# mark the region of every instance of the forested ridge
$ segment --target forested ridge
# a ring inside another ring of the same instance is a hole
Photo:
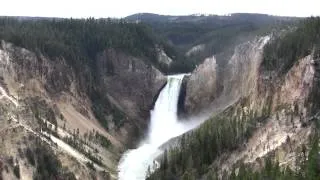
[[[76,67],[86,65],[95,66],[94,61],[98,53],[108,48],[114,48],[128,53],[135,56],[146,57],[150,62],[161,70],[166,73],[190,72],[205,58],[224,51],[227,48],[237,43],[237,38],[241,36],[245,37],[265,32],[272,28],[288,25],[294,23],[294,19],[285,19],[266,15],[246,14],[234,14],[230,19],[217,16],[211,16],[202,20],[193,20],[197,16],[191,16],[181,17],[185,21],[143,21],[139,23],[128,21],[131,18],[121,19],[96,19],[92,18],[84,19],[33,18],[29,18],[21,19],[13,17],[0,17],[0,38],[14,44],[36,52],[43,53],[51,58],[64,57],[69,64]],[[174,61],[169,68],[157,62],[155,44],[164,50]],[[192,47],[201,44],[206,44],[204,49],[201,53],[193,54],[191,57],[185,56],[186,51]]]
[[[271,71],[280,72],[280,74],[285,74],[294,64],[299,59],[311,54],[315,56],[315,58],[319,57],[320,53],[320,17],[312,17],[301,21],[297,28],[289,32],[284,35],[277,36],[265,46],[264,51],[264,57],[262,63],[262,67],[264,70]]]
[[[283,17],[272,16],[264,14],[255,14],[245,13],[233,14],[229,16],[222,16],[212,15],[206,16],[202,15],[198,16],[193,15],[187,16],[170,16],[145,13],[140,14],[134,14],[125,18],[134,22],[138,21],[149,24],[154,30],[158,34],[163,38],[168,40],[171,45],[175,47],[176,53],[175,52],[176,60],[172,64],[171,71],[178,72],[186,72],[191,71],[197,65],[201,63],[205,58],[223,53],[222,58],[216,57],[219,65],[223,66],[227,59],[225,52],[230,48],[231,52],[233,50],[233,46],[247,40],[248,38],[263,34],[272,30],[294,25],[297,22],[298,18]],[[204,48],[198,53],[194,53],[190,55],[185,54],[193,47],[198,45],[204,45]]]
[[[251,33],[255,33],[259,30],[258,26],[251,23],[244,23],[232,24],[219,27],[213,27],[208,23],[203,22],[199,25],[195,25],[191,23],[167,24],[168,28],[166,30],[165,28],[161,29],[163,35],[175,43],[179,51],[178,56],[176,61],[172,63],[171,71],[184,71],[185,68],[190,71],[197,65],[201,63],[204,59],[213,55],[216,55],[224,51],[229,47],[235,44],[237,36],[247,36]],[[205,44],[205,48],[199,53],[191,54],[189,57],[182,53],[185,52],[190,48],[200,44]],[[181,61],[187,62],[187,66],[181,63]]]
[[[0,20],[0,39],[2,39],[35,52],[41,53],[53,59],[62,57],[66,59],[69,64],[76,70],[81,70],[81,65],[88,65],[94,68],[96,55],[105,49],[110,48],[118,49],[127,53],[137,56],[147,57],[152,63],[157,64],[155,45],[159,42],[149,27],[143,24],[128,23],[123,20],[99,19],[90,18],[86,19],[34,19],[19,20],[18,18],[10,17],[2,17]]]

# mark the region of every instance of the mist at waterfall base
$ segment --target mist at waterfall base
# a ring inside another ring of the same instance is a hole
[[[148,169],[152,171],[152,169],[156,168],[160,165],[155,160],[163,151],[159,147],[172,138],[176,137],[194,128],[199,125],[201,121],[192,120],[188,121],[178,121],[177,110],[180,89],[184,75],[173,75],[167,77],[167,83],[160,93],[153,110],[151,110],[151,120],[150,124],[147,138],[143,141],[137,149],[129,150],[125,152],[121,159],[118,167],[120,180],[145,180],[147,175]]]

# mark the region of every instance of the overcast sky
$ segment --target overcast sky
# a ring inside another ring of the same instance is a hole
[[[320,16],[320,0],[0,0],[0,15],[13,16],[34,16],[57,17],[73,17],[77,18],[84,17],[94,17],[98,18],[103,17],[124,17],[135,13],[146,12],[170,15],[185,15],[198,13],[205,14],[217,14],[221,15],[225,14],[241,12],[256,13],[263,13],[275,15],[292,16]]]

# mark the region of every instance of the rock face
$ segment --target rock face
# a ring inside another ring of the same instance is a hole
[[[227,105],[250,92],[256,85],[256,80],[258,76],[258,73],[263,47],[269,39],[269,37],[262,37],[241,44],[235,47],[234,54],[228,61],[225,68],[223,69],[217,65],[215,57],[208,58],[200,65],[195,69],[187,83],[187,88],[185,102],[185,109],[188,114],[196,114],[200,112],[200,110],[206,109],[210,109],[212,105],[222,106]]]
[[[296,160],[298,155],[295,154],[302,144],[308,144],[309,138],[312,133],[313,129],[312,121],[317,115],[308,116],[308,109],[310,106],[308,99],[312,90],[316,71],[314,64],[314,58],[311,54],[298,60],[290,70],[282,77],[276,77],[272,79],[265,76],[265,72],[259,72],[258,76],[255,81],[257,85],[250,91],[250,95],[246,94],[244,96],[248,95],[247,97],[248,106],[243,108],[248,112],[254,110],[263,111],[262,106],[266,106],[266,104],[270,103],[269,115],[265,122],[261,124],[248,140],[244,147],[230,153],[226,153],[217,159],[214,164],[220,168],[220,173],[231,170],[237,162],[241,161],[259,167],[259,163],[258,159],[267,157],[276,158],[281,167],[297,168]],[[273,155],[269,155],[271,151]],[[272,98],[268,100],[269,96]]]
[[[199,112],[198,107],[207,108],[211,116],[227,115],[228,118],[240,119],[244,117],[244,122],[253,117],[253,119],[257,124],[252,134],[249,135],[247,141],[237,148],[231,151],[222,152],[213,162],[210,166],[214,172],[223,175],[233,169],[237,163],[242,162],[250,165],[254,168],[261,166],[261,160],[267,157],[273,158],[277,161],[281,167],[290,167],[292,170],[297,168],[296,163],[297,157],[296,153],[301,148],[301,144],[308,144],[310,135],[313,131],[313,121],[318,118],[318,110],[310,117],[310,108],[318,96],[313,96],[312,93],[315,88],[317,89],[317,61],[313,55],[309,55],[297,60],[293,66],[285,74],[279,75],[272,71],[263,70],[261,66],[263,47],[269,39],[269,37],[262,37],[239,45],[235,48],[234,53],[227,63],[225,70],[215,64],[214,58],[205,60],[191,75],[189,79],[186,78],[187,86],[186,90],[185,105],[188,113],[195,113]],[[205,127],[208,128],[208,124],[220,119],[212,119],[207,123],[200,125],[200,130]],[[178,137],[170,142],[174,147]],[[223,111],[218,112],[215,110],[220,107]],[[221,84],[223,85],[223,90],[218,90]],[[203,176],[204,179],[209,176]],[[230,113],[230,110],[235,111]]]
[[[59,137],[55,142],[62,142],[63,138],[70,137],[77,132],[77,137],[83,140],[89,137],[97,137],[97,132],[107,143],[108,148],[100,146],[97,142],[90,144],[84,145],[86,150],[93,152],[95,157],[100,158],[105,167],[101,168],[115,177],[116,165],[120,157],[121,152],[141,134],[140,130],[147,126],[149,110],[152,105],[153,99],[166,82],[165,76],[151,64],[151,60],[138,57],[134,57],[120,51],[108,49],[98,54],[94,66],[83,65],[80,73],[71,65],[66,63],[64,58],[51,59],[23,48],[17,47],[8,42],[1,41],[0,50],[0,108],[4,111],[0,113],[0,117],[9,120],[0,123],[4,129],[11,129],[10,121],[15,118],[16,127],[26,129],[25,133],[42,138],[42,132],[38,132],[42,120],[46,123],[51,120],[55,123],[50,122],[49,127],[57,126],[56,130]],[[90,179],[90,172],[84,164],[89,157],[82,158],[85,153],[73,158],[74,153],[70,153],[70,148],[63,144],[60,148],[58,157],[76,176]],[[122,112],[121,125],[115,126],[112,119],[118,112]],[[102,112],[102,121],[98,119],[94,111],[96,100],[101,103],[97,112]],[[25,136],[20,131],[14,131],[16,137]],[[15,152],[7,154],[0,153],[0,156],[6,157],[10,155],[15,156]],[[0,152],[11,152],[6,146]],[[11,144],[9,149],[18,149],[15,144]],[[57,148],[51,148],[56,152]]]
[[[270,39],[269,36],[259,38],[255,38],[254,40],[243,43],[235,47],[234,53],[227,65],[224,71],[222,72],[223,84],[224,89],[221,95],[223,99],[224,98],[230,101],[234,101],[241,97],[246,96],[251,93],[252,90],[256,89],[258,76],[259,76],[259,70],[260,64],[262,59],[263,47],[268,41]]]
[[[185,103],[185,109],[189,112],[196,112],[196,111],[204,108],[212,102],[216,96],[217,90],[217,67],[216,60],[214,56],[211,57],[206,59],[205,59],[204,63],[198,66],[193,73],[192,73],[187,82],[186,92]]]
[[[281,88],[279,88],[279,93],[277,101],[282,103],[283,104],[294,104],[297,100],[301,101],[307,98],[313,85],[313,79],[315,74],[315,70],[313,64],[313,57],[310,55],[299,60],[290,70],[286,75],[285,78],[284,82]],[[300,103],[303,104],[303,102]]]
[[[116,51],[112,49],[108,49],[98,55],[96,63],[97,71],[97,81],[98,79],[97,89],[100,96],[108,98],[118,108],[132,118],[136,119],[146,117],[152,104],[153,98],[166,81],[165,76],[145,59],[134,57],[121,52]],[[67,65],[64,59],[59,59],[51,60],[41,55],[37,56],[36,54],[25,49],[16,47],[9,43],[2,41],[0,56],[1,58],[0,70],[1,75],[11,92],[14,93],[22,83],[26,88],[36,89],[35,82],[40,85],[45,96],[52,96],[59,97],[62,92],[68,92],[77,97],[82,98],[86,97],[86,92],[81,88],[92,84],[92,82],[85,82],[83,77],[76,77],[71,67]],[[87,71],[86,66],[83,71]]]
[[[135,57],[130,56],[112,49],[108,49],[99,55],[97,59],[97,63],[99,78],[99,84],[101,93],[105,92],[107,94],[117,101],[121,109],[122,109],[134,118],[143,117],[147,116],[152,105],[153,98],[157,93],[159,89],[163,86],[166,81],[166,79],[164,75],[150,64],[145,63],[146,60],[139,59]]]
[[[16,47],[8,42],[2,41],[0,55],[0,75],[12,95],[17,96],[19,91],[24,93],[19,94],[21,97],[30,95],[37,96],[42,96],[50,99],[61,100],[66,99],[62,95],[68,94],[74,98],[72,102],[81,113],[87,116],[92,115],[91,110],[90,94],[86,91],[86,87],[92,86],[96,89],[95,96],[101,99],[107,99],[112,105],[127,116],[127,119],[138,120],[140,122],[130,122],[144,127],[147,123],[147,119],[154,97],[165,83],[167,79],[161,72],[151,65],[150,60],[131,56],[113,49],[108,49],[97,55],[96,64],[95,80],[83,76],[85,73],[76,76],[73,68],[68,65],[63,58],[52,60],[22,48]],[[84,66],[83,71],[88,73],[90,67]],[[91,81],[98,81],[94,83]]]
[[[162,49],[158,48],[157,47],[158,61],[158,62],[167,65],[165,66],[169,66],[172,62],[172,60]]]
[[[19,48],[2,40],[1,45],[1,49],[0,55],[1,61],[1,70],[0,72],[3,79],[4,79],[8,86],[13,91],[17,90],[18,87],[14,87],[19,83],[21,84],[28,85],[33,81],[38,81],[49,93],[53,95],[60,92],[67,91],[70,89],[71,84],[75,79],[73,72],[70,67],[66,65],[64,59],[60,59],[50,60],[41,55],[38,56],[34,53],[23,48]],[[32,88],[32,85],[29,86]]]

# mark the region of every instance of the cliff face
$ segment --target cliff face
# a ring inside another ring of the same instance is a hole
[[[225,152],[219,155],[212,163],[212,171],[217,172],[221,176],[225,171],[229,172],[240,162],[252,165],[253,168],[261,168],[262,164],[264,158],[269,156],[279,162],[281,166],[288,166],[296,170],[295,160],[299,156],[294,152],[298,152],[300,147],[309,142],[308,136],[312,133],[314,126],[311,119],[317,118],[308,114],[313,103],[310,96],[314,87],[314,80],[316,72],[315,65],[316,59],[311,55],[299,59],[287,73],[283,75],[275,76],[276,72],[270,71],[263,71],[261,67],[263,48],[265,44],[270,40],[268,36],[249,41],[236,46],[234,53],[224,69],[216,65],[214,58],[208,59],[193,72],[187,81],[186,96],[184,106],[188,114],[197,114],[201,109],[205,109],[205,112],[210,112],[208,117],[213,114],[239,119],[243,118],[247,120],[256,116],[262,116],[253,120],[258,124],[252,134],[244,144],[229,152]],[[219,108],[223,110],[216,113]],[[219,90],[219,84],[223,88]]]
[[[39,57],[34,53],[22,48],[16,47],[13,45],[2,40],[1,45],[1,75],[11,91],[15,94],[17,93],[16,91],[19,87],[19,83],[21,83],[20,86],[24,85],[28,86],[25,88],[37,88],[28,84],[33,82],[31,81],[36,81],[40,83],[50,94],[54,94],[58,92],[67,91],[70,87],[72,82],[75,78],[70,67],[68,67],[63,59],[57,59],[53,61],[50,60],[41,55]],[[44,94],[48,95],[47,93]]]
[[[270,39],[267,35],[266,37],[256,38],[255,39],[236,46],[234,53],[222,74],[223,80],[223,87],[224,87],[222,95],[224,99],[225,98],[232,101],[237,99],[243,96],[249,95],[257,86],[256,82],[259,75],[259,69],[262,58],[263,47]]]
[[[302,145],[308,144],[310,135],[313,131],[312,118],[308,113],[310,106],[308,99],[312,90],[315,73],[314,58],[310,55],[303,58],[299,59],[297,63],[289,70],[287,74],[276,79],[272,79],[260,72],[255,82],[257,85],[247,97],[248,105],[242,108],[244,112],[256,111],[263,113],[267,111],[268,115],[260,125],[259,125],[243,147],[229,153],[224,153],[213,163],[215,167],[219,167],[219,173],[221,174],[225,171],[230,171],[235,164],[240,161],[247,164],[251,164],[254,169],[262,167],[261,160],[266,157],[270,157],[279,162],[280,167],[289,167],[296,170],[297,166],[296,159],[299,158],[299,152]]]
[[[165,76],[146,59],[131,56],[125,53],[111,49],[106,50],[98,54],[95,64],[96,70],[95,75],[91,77],[84,77],[82,73],[76,73],[72,67],[66,63],[65,58],[50,59],[41,54],[37,54],[26,49],[15,46],[9,42],[1,41],[0,52],[0,95],[1,107],[3,111],[1,117],[5,122],[14,120],[14,124],[10,123],[2,123],[2,132],[11,133],[18,137],[28,135],[35,139],[40,136],[40,141],[44,141],[54,152],[58,153],[57,158],[65,166],[78,178],[82,177],[86,179],[93,178],[89,169],[84,165],[88,162],[93,162],[93,166],[98,170],[95,177],[105,179],[116,177],[116,165],[122,151],[143,132],[142,128],[146,127],[150,109],[154,97],[166,81]],[[19,148],[23,150],[28,147],[13,144],[0,148],[0,153],[2,157],[18,156],[18,152],[14,151]],[[33,178],[32,174],[21,165],[21,173],[27,177]],[[83,66],[82,72],[89,72],[91,67]],[[108,172],[108,178],[98,173],[102,171]],[[20,127],[26,135],[15,129]],[[25,160],[19,158],[18,162],[22,164]],[[7,138],[5,142],[9,143],[11,139]],[[116,124],[116,119],[122,124]],[[14,149],[11,154],[6,153]],[[101,113],[98,118],[96,113]],[[71,137],[74,141],[69,141]],[[11,177],[10,173],[6,176]]]
[[[187,80],[186,92],[185,103],[185,110],[188,112],[196,112],[207,107],[215,98],[217,95],[217,66],[215,57],[214,56],[204,60],[204,63],[198,66]]]
[[[216,60],[214,56],[205,60],[203,64],[199,65],[192,73],[187,83],[185,107],[187,113],[191,114],[195,114],[208,109],[212,109],[212,106],[226,106],[240,98],[240,97],[248,95],[256,86],[256,81],[258,77],[258,71],[261,60],[263,46],[269,39],[269,37],[262,37],[240,44],[235,47],[233,55],[228,61],[227,65],[223,68],[216,64]]]
[[[120,108],[124,110],[124,112],[128,112],[128,115],[135,118],[143,117],[144,121],[146,116],[147,118],[152,102],[153,98],[166,81],[166,79],[162,73],[150,64],[144,62],[148,60],[144,60],[134,57],[130,56],[112,49],[109,49],[100,54],[97,59],[97,63],[99,80],[99,87],[101,93],[105,92],[110,101],[112,99],[116,101]]]
[[[1,62],[1,73],[4,81],[13,96],[19,96],[18,91],[22,91],[20,96],[24,97],[30,94],[39,95],[49,98],[60,99],[62,95],[67,94],[79,101],[78,106],[86,106],[78,109],[84,109],[82,113],[86,114],[85,112],[90,110],[90,97],[83,88],[87,86],[95,86],[97,96],[101,96],[101,99],[108,99],[110,103],[129,117],[127,118],[138,119],[140,118],[145,120],[151,107],[153,98],[161,87],[162,87],[166,80],[163,74],[149,63],[147,59],[141,59],[110,49],[98,54],[96,64],[97,70],[96,79],[92,79],[88,82],[84,81],[85,77],[76,77],[72,67],[68,66],[63,58],[59,59],[51,60],[41,55],[38,55],[25,49],[16,47],[9,43],[2,41]],[[88,71],[88,67],[84,66],[82,71]],[[95,84],[91,81],[96,81],[99,83]]]

